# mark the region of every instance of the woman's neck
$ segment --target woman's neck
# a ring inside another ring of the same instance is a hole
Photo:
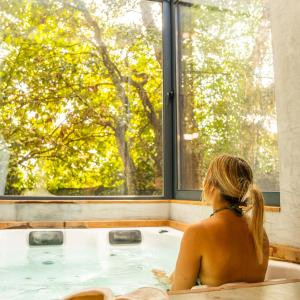
[[[234,213],[235,215],[240,217],[243,216],[243,212],[241,208],[237,205],[223,204],[224,205],[215,206],[213,210],[213,213],[210,215],[211,217],[218,213],[223,212],[226,214],[225,211],[228,211],[230,213]],[[223,213],[222,214],[223,216]]]

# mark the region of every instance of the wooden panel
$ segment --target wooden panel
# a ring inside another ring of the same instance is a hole
[[[0,229],[20,229],[37,228],[35,229],[42,228],[64,228],[64,223],[66,222],[48,221],[36,221],[34,222],[0,222]]]
[[[273,257],[286,261],[293,262],[300,264],[300,248],[293,247],[289,246],[275,244],[271,244],[270,247],[270,256]]]
[[[20,229],[29,228],[27,222],[22,222],[12,221],[10,222],[0,222],[0,229]]]
[[[188,226],[188,224],[172,220],[169,220],[169,226],[173,228],[181,231],[185,231],[185,230]]]
[[[35,222],[37,221],[31,222],[0,222],[0,229],[16,229],[37,228],[58,228],[56,229],[63,228],[103,228],[126,227],[156,227],[169,226],[169,220],[102,220],[96,220],[92,221],[67,221],[61,222],[51,221]]]
[[[166,226],[170,225],[168,220],[110,220],[98,221],[94,220],[96,221],[66,221],[65,224],[65,228],[105,228],[126,227],[155,227]]]
[[[64,228],[64,222],[62,221],[33,221],[28,223],[29,228],[36,228],[34,229],[43,228]]]

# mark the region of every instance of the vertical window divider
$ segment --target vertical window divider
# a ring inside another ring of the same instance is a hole
[[[163,168],[164,180],[164,196],[166,199],[170,199],[174,198],[174,171],[176,166],[174,164],[174,142],[175,142],[173,129],[174,127],[174,101],[176,98],[174,92],[174,63],[173,58],[174,54],[173,47],[173,40],[172,29],[173,25],[172,18],[172,1],[163,0],[163,5],[163,150],[164,164]]]

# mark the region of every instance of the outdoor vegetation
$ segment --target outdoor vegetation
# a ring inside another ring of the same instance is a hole
[[[93,195],[161,195],[163,191],[163,154],[162,135],[163,119],[162,4],[158,1],[130,0],[0,0],[0,194],[15,195]],[[178,67],[179,77],[178,88],[179,128],[180,138],[178,146],[180,156],[179,169],[179,186],[184,189],[199,189],[209,162],[215,155],[224,152],[242,155],[250,161],[260,184],[267,190],[278,190],[278,169],[277,136],[271,37],[268,11],[263,0],[233,1],[199,1],[200,5],[179,4]]]
[[[209,163],[217,154],[227,153],[242,156],[249,161],[254,170],[256,183],[265,191],[279,191],[279,174],[276,107],[275,103],[273,61],[269,1],[261,0],[242,0],[224,1],[202,0],[204,1],[193,1],[201,4],[196,6],[182,5],[179,10],[179,34],[178,39],[180,63],[179,104],[180,121],[179,123],[180,141],[179,145],[180,163],[179,189],[200,189]]]

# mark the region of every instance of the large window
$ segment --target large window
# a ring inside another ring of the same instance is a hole
[[[274,94],[274,81],[271,36],[268,1],[258,0],[198,0],[196,1],[180,1],[177,8],[176,16],[177,20],[178,102],[178,190],[199,190],[202,186],[202,181],[206,173],[209,162],[218,154],[227,153],[238,155],[247,159],[253,167],[256,181],[263,191],[270,192],[279,192],[279,172],[277,134],[277,123]]]
[[[11,195],[38,196],[66,195],[70,196],[129,195],[159,195],[163,194],[162,106],[162,4],[156,1],[136,0],[113,1],[109,0],[0,0],[0,194]]]
[[[90,0],[0,0],[0,197],[104,196],[179,197],[199,199],[202,182],[210,162],[217,154],[226,153],[242,156],[250,162],[254,170],[256,182],[275,201],[267,203],[279,204],[279,172],[273,66],[269,8],[269,0]]]

